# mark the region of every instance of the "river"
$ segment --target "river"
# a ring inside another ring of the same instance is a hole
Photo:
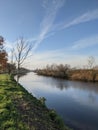
[[[20,78],[20,82],[24,87],[26,89],[36,97],[38,98],[41,97],[45,97],[46,99],[46,106],[47,104],[48,108],[55,109],[57,112],[63,119],[66,125],[70,126],[71,127],[75,130],[98,130],[98,83],[79,82],[77,81],[70,81],[62,79],[50,78],[52,77],[39,76],[32,72],[31,72],[26,75]]]

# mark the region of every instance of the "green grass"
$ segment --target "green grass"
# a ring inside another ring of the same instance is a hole
[[[59,116],[51,110],[47,109],[47,108],[44,103],[43,105],[42,99],[40,100],[39,100],[34,97],[29,93],[20,85],[17,86],[15,80],[7,74],[1,74],[0,77],[0,130],[67,130],[67,128],[65,127],[63,122]]]

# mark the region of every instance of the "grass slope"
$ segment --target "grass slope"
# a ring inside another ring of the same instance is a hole
[[[0,74],[0,130],[67,130],[69,129],[65,127],[62,121],[58,115],[52,110],[47,109],[42,99],[41,101],[40,101],[27,92],[21,85],[16,86],[16,83],[13,78],[6,74],[2,74],[1,76]]]

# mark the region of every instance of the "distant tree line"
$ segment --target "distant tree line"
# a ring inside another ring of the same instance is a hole
[[[55,77],[59,77],[68,79],[69,77],[70,65],[66,64],[65,65],[61,64],[59,65],[53,64],[49,66],[48,64],[44,69],[36,69],[35,72],[36,72],[40,75],[50,76]]]
[[[57,64],[48,65],[43,69],[36,69],[35,72],[39,75],[49,76],[58,78],[62,78],[72,80],[88,81],[92,81],[93,82],[98,81],[98,69],[96,69],[95,65],[95,61],[94,57],[90,56],[91,57],[88,57],[87,61],[87,65],[85,67],[79,68],[75,67],[73,68],[72,69],[70,65],[66,64],[65,65],[63,64],[55,65]]]

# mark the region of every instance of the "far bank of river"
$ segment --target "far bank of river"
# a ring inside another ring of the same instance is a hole
[[[75,81],[70,81],[62,79],[59,79],[48,77],[39,76],[32,72],[20,78],[20,83],[31,93],[38,98],[41,97],[45,97],[46,99],[46,105],[50,108],[54,108],[57,112],[64,120],[65,124],[73,128],[75,129],[73,130],[98,130],[98,89],[98,83],[79,82]]]

